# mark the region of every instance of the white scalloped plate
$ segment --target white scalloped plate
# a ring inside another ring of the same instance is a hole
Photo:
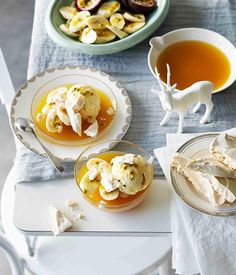
[[[64,66],[66,67],[51,68],[33,77],[22,85],[16,94],[11,104],[10,117],[10,121],[13,131],[22,144],[34,153],[45,157],[43,150],[35,140],[31,134],[20,131],[15,127],[15,122],[18,117],[24,117],[33,120],[31,112],[31,103],[36,93],[41,89],[45,89],[45,92],[62,85],[73,83],[80,83],[89,84],[102,90],[111,90],[117,103],[116,110],[116,114],[112,123],[108,130],[102,136],[88,144],[79,145],[63,145],[49,140],[40,135],[39,138],[44,145],[56,156],[64,162],[69,161],[67,162],[75,161],[83,150],[88,147],[88,145],[107,140],[122,139],[129,127],[132,114],[132,110],[130,100],[126,92],[122,86],[110,76],[102,72],[92,68],[77,66]],[[100,146],[95,147],[96,153],[108,149],[113,145],[108,141],[106,147],[100,148]]]

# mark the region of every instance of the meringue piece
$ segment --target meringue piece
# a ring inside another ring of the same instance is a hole
[[[73,210],[77,208],[78,207],[78,203],[76,201],[72,200],[67,200],[66,203],[67,207],[71,208]]]
[[[186,158],[181,154],[177,153],[175,153],[172,158],[171,166],[174,168],[182,175],[192,184],[196,191],[206,196],[211,204],[215,206],[219,206],[225,203],[225,199],[226,195],[221,191],[227,189],[226,187],[222,186],[222,185],[218,180],[217,178],[211,175],[201,173],[201,172],[188,168],[188,164],[190,163],[190,160]],[[227,196],[230,197],[229,193],[227,191]],[[218,193],[219,190],[222,193]]]
[[[66,125],[68,126],[71,125],[69,117],[66,110],[65,103],[63,102],[59,102],[56,106],[57,115],[62,122]]]
[[[82,121],[81,114],[79,113],[74,113],[74,112],[71,106],[67,104],[65,104],[65,106],[67,113],[69,117],[72,128],[75,132],[81,136],[82,134]]]
[[[134,164],[135,159],[135,155],[133,154],[124,154],[126,155],[118,156],[112,159],[112,163],[121,164],[125,163],[128,164]]]
[[[64,101],[66,96],[67,88],[65,87],[60,87],[50,92],[47,97],[46,103],[51,104],[49,103],[54,103],[62,101]]]
[[[80,219],[83,219],[85,216],[84,212],[80,212],[78,215],[79,220]]]
[[[53,230],[54,236],[57,236],[62,233],[67,229],[71,227],[72,227],[73,224],[72,223],[62,212],[53,206],[51,205],[49,205],[49,211],[52,218],[53,226]]]
[[[94,180],[100,173],[100,170],[98,165],[95,165],[91,167],[87,173],[87,175],[90,180]]]
[[[98,134],[98,124],[97,120],[87,128],[84,132],[87,136],[94,137]]]
[[[115,115],[115,110],[111,107],[109,108],[108,108],[106,112],[107,112],[107,114],[111,116]]]
[[[101,184],[104,188],[107,193],[108,191],[108,193],[113,191],[120,187],[121,183],[118,180],[114,179],[111,173],[111,170],[110,173],[106,170],[101,173]]]
[[[217,159],[222,162],[232,170],[236,170],[236,137],[230,136],[225,133],[223,133],[215,137],[210,146],[210,151],[213,157]]]
[[[218,193],[221,198],[223,202],[227,201],[231,203],[233,203],[234,202],[236,198],[234,194],[230,191],[231,190],[222,184],[220,182],[217,178],[211,175],[209,175],[205,174],[204,176],[209,179],[214,190]]]
[[[234,172],[231,170],[224,164],[216,159],[210,157],[208,158],[203,158],[192,161],[187,165],[188,168],[201,172],[205,174],[208,174],[213,176],[218,177],[236,178],[236,172]]]

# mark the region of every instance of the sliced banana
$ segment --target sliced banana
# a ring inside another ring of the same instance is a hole
[[[125,23],[124,16],[123,18],[122,14],[118,13],[113,14],[110,18],[110,21],[111,25],[121,30],[124,27]]]
[[[110,1],[112,2],[107,2],[103,3],[99,9],[98,8],[97,14],[102,16],[106,18],[112,17],[111,16],[111,15],[117,12],[120,8],[120,3],[116,1]]]
[[[63,102],[61,102],[57,104],[56,107],[57,115],[62,122],[66,125],[68,126],[71,125],[69,117],[66,110],[65,103]]]
[[[88,194],[93,194],[98,189],[100,184],[99,181],[95,180],[90,180],[87,174],[88,173],[86,173],[81,180],[79,185],[81,189],[84,193],[90,195]]]
[[[76,14],[77,13],[77,9],[74,7],[68,6],[64,6],[60,8],[59,11],[63,18],[69,20],[73,18]]]
[[[41,113],[39,113],[36,115],[36,119],[39,123],[41,121],[45,118],[45,114]]]
[[[107,192],[101,184],[99,187],[99,192],[101,196],[104,200],[114,200],[118,198],[119,194],[119,190],[117,189],[111,192]]]
[[[68,26],[65,24],[61,24],[59,27],[62,32],[68,36],[73,37],[77,37],[80,35],[78,33],[74,33],[70,31]]]
[[[116,27],[114,26],[107,26],[107,28],[111,31],[121,39],[122,39],[128,36],[128,34],[127,33],[120,30]]]
[[[79,37],[81,42],[88,44],[91,44],[95,42],[97,38],[97,36],[96,32],[92,29],[91,29],[88,27],[84,29],[83,30],[80,35],[80,37]]]
[[[137,31],[142,28],[145,24],[145,22],[135,22],[127,24],[124,28],[124,31],[129,34],[131,34]]]
[[[51,103],[46,103],[42,109],[42,113],[45,115],[47,115],[50,110],[50,109],[55,105]]]
[[[97,36],[97,38],[95,42],[96,44],[105,43],[109,42],[115,39],[116,35],[112,32],[110,30],[106,29],[107,30],[96,30]]]
[[[77,12],[77,13],[72,19],[69,25],[69,30],[72,32],[77,32],[83,29],[87,26],[87,17],[90,16],[90,12],[86,11],[79,11],[81,12]]]
[[[47,97],[46,103],[50,104],[63,101],[65,100],[67,89],[66,87],[60,87],[50,92]]]
[[[94,166],[98,166],[99,164],[104,163],[109,165],[107,162],[102,159],[98,158],[91,158],[87,161],[86,165],[88,169],[90,169]]]
[[[127,21],[134,22],[145,22],[145,16],[142,14],[134,14],[127,12],[126,11],[123,15],[123,16]]]
[[[108,20],[104,17],[100,15],[92,15],[87,18],[87,23],[88,27],[92,28],[90,29],[99,30],[106,29],[106,26],[110,24],[109,23]]]
[[[61,133],[63,129],[61,121],[58,119],[57,115],[56,108],[52,108],[48,113],[46,119],[46,127],[49,132],[56,133]]]

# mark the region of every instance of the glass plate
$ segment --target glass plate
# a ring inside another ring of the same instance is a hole
[[[176,169],[170,168],[171,179],[172,185],[175,191],[182,200],[191,207],[197,211],[211,215],[218,216],[227,216],[236,215],[236,202],[230,205],[223,205],[218,207],[214,206],[209,202],[207,198],[200,194],[195,190],[190,182],[186,180],[186,178],[178,173]],[[186,157],[191,159],[195,159],[201,157],[205,157],[210,156],[209,146],[212,141],[218,134],[216,133],[207,133],[209,134],[204,134],[191,139],[178,148],[177,152],[182,154]],[[236,185],[235,183],[234,188],[230,188],[232,192],[236,195]]]

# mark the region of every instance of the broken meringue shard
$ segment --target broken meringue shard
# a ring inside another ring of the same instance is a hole
[[[50,214],[52,218],[53,226],[53,230],[54,236],[57,236],[62,233],[67,229],[71,227],[72,227],[73,224],[72,223],[62,212],[53,206],[51,205],[49,205],[49,208]]]
[[[188,167],[191,162],[188,158],[185,158],[182,154],[176,153],[172,158],[171,166],[177,170],[181,174],[192,184],[196,191],[202,194],[207,197],[210,203],[215,206],[219,206],[227,202],[231,203],[235,201],[235,197],[233,193],[225,186],[214,176],[209,174],[200,172],[197,167]]]
[[[231,136],[225,133],[223,133],[215,137],[210,146],[209,149],[213,157],[223,163],[227,166],[232,170],[236,170],[236,137]]]
[[[216,177],[231,178],[236,178],[236,172],[233,171],[227,166],[218,160],[211,157],[207,158],[200,158],[190,162],[187,165],[188,168],[193,169],[196,171],[202,172],[202,173],[211,175]]]
[[[87,136],[94,137],[98,134],[98,130],[99,128],[97,120],[87,128],[84,132]]]

